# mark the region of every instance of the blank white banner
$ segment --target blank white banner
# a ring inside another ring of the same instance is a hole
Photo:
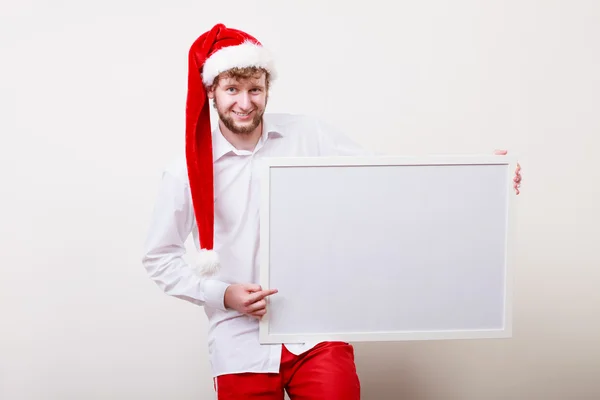
[[[266,343],[286,343],[325,340],[361,341],[507,337],[511,334],[510,268],[512,175],[515,168],[515,161],[507,156],[478,157],[384,157],[368,158],[360,157],[272,159],[266,161],[262,182],[263,200],[261,215],[261,283],[264,288],[277,288],[280,292],[270,298],[268,317],[261,322],[261,342]]]

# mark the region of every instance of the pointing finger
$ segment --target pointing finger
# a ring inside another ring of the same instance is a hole
[[[267,290],[262,290],[251,294],[249,298],[250,305],[251,304],[261,300],[266,297],[274,294],[278,292],[278,290],[276,289],[269,289]]]

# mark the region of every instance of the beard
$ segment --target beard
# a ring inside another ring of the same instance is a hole
[[[232,133],[240,135],[253,133],[252,132],[260,125],[265,109],[261,109],[257,107],[253,104],[255,110],[255,114],[250,123],[243,125],[237,125],[233,118],[225,114],[225,112],[220,109],[218,104],[216,98],[212,101],[214,101],[214,106],[217,111],[219,118],[222,122]]]

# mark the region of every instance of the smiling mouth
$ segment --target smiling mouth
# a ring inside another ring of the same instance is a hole
[[[233,113],[241,117],[245,117],[251,114],[253,112],[251,111],[252,112],[243,113],[237,112],[232,110]]]

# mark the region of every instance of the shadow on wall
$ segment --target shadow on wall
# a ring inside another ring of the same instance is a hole
[[[429,400],[433,398],[428,395],[424,382],[419,381],[418,365],[413,359],[405,344],[401,343],[352,343],[355,349],[356,363],[361,385],[361,400]]]

